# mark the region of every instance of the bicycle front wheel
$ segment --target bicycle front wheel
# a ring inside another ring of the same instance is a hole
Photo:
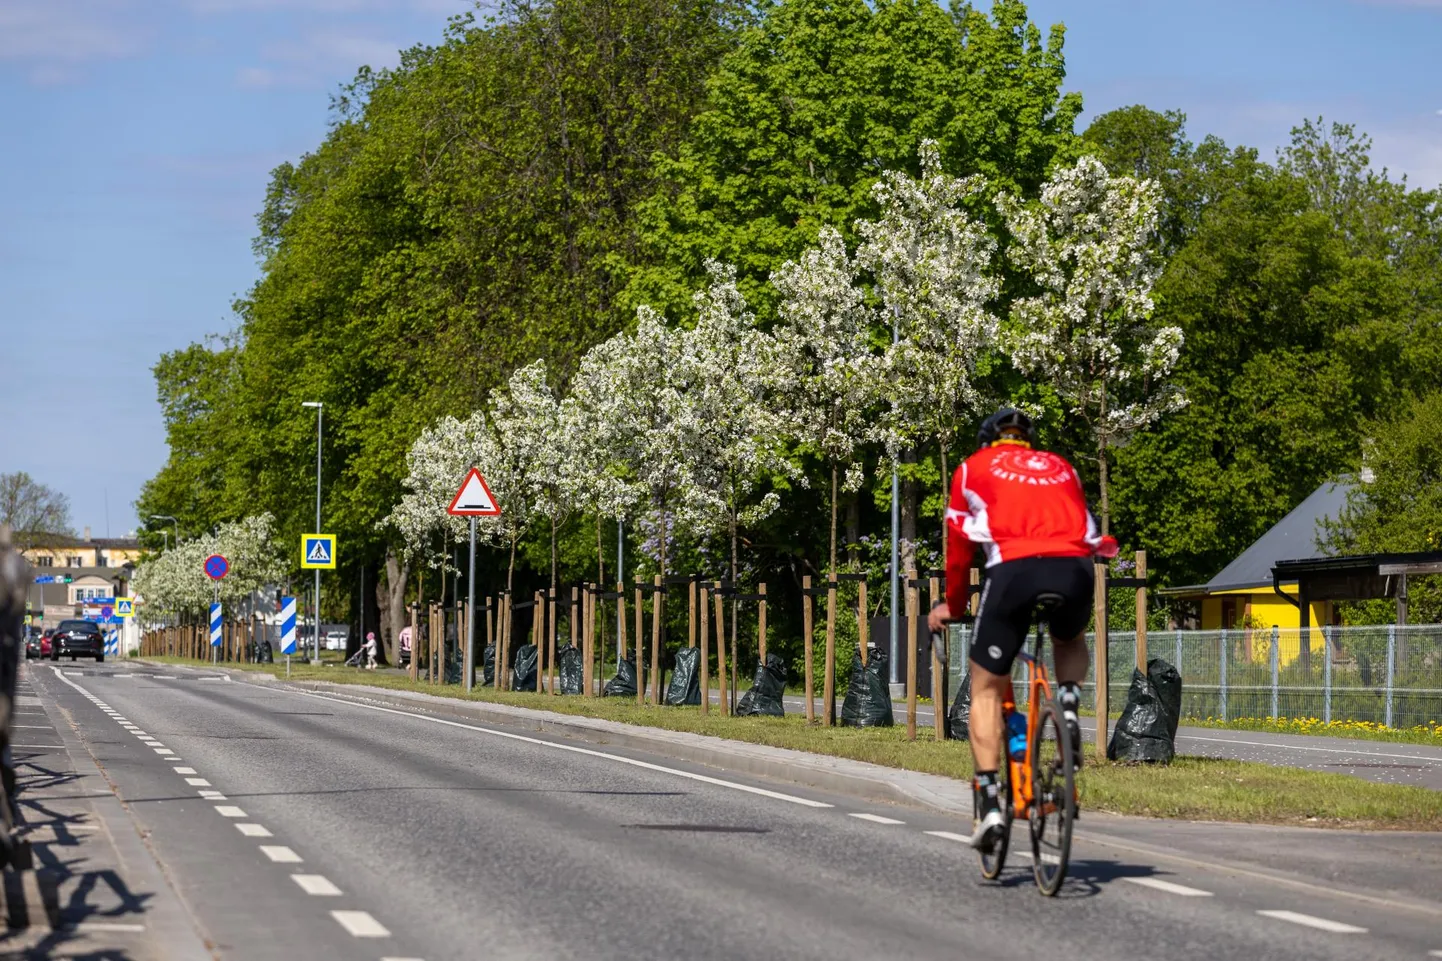
[[[1032,848],[1034,878],[1043,895],[1054,896],[1060,888],[1068,869],[1073,827],[1076,815],[1075,764],[1070,736],[1060,712],[1054,703],[1047,702],[1036,705],[1039,712],[1036,736],[1029,746],[1029,762],[1032,773],[1032,808],[1029,822]]]

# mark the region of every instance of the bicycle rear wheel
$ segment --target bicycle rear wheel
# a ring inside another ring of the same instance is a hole
[[[994,844],[990,853],[978,852],[981,865],[983,878],[994,881],[1002,872],[1007,857],[1014,812],[1011,789],[1009,763],[1004,759],[998,774],[998,789],[1005,822],[1000,838]]]
[[[1070,737],[1061,714],[1054,703],[1046,702],[1034,706],[1039,712],[1036,737],[1029,747],[1029,761],[1032,773],[1033,802],[1029,823],[1032,848],[1034,878],[1043,895],[1054,896],[1060,888],[1068,869],[1073,827],[1076,815],[1075,764]]]

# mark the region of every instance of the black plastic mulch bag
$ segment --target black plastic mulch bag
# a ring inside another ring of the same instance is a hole
[[[512,690],[519,691],[535,691],[536,685],[538,661],[538,647],[533,644],[526,644],[517,649],[513,670],[513,679]]]
[[[888,678],[886,653],[878,649],[872,649],[864,664],[858,651],[854,656],[848,690],[842,706],[841,726],[870,727],[885,727],[894,725]]]
[[[567,644],[556,652],[559,677],[559,692],[564,695],[579,695],[583,692],[584,682],[584,657],[578,648],[571,644]]]
[[[969,739],[969,722],[971,707],[971,681],[969,671],[963,673],[957,693],[948,712],[948,727],[947,736],[952,739],[965,740]]]
[[[759,662],[751,689],[740,698],[736,712],[738,716],[767,716],[784,717],[783,695],[787,676],[787,668],[781,658],[769,653],[764,662]]]
[[[257,643],[258,653],[258,663],[274,663],[274,653],[272,645],[268,639],[263,639]]]
[[[1161,657],[1148,660],[1146,676],[1135,668],[1126,703],[1108,746],[1107,757],[1112,761],[1169,763],[1175,755],[1175,738],[1180,712],[1182,687],[1180,675],[1174,666]]]
[[[700,653],[699,648],[681,648],[675,655],[675,663],[665,695],[665,703],[670,706],[700,705],[701,701],[699,678]]]
[[[496,647],[493,643],[485,647],[483,652],[482,681],[483,685],[490,686],[494,685],[495,679]]]
[[[610,696],[635,697],[637,693],[636,672],[634,659],[622,659],[618,665],[617,674],[606,683],[603,688],[603,696]]]

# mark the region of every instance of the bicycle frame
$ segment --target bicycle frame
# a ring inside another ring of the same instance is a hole
[[[1030,760],[1030,747],[1037,738],[1039,724],[1037,705],[1049,702],[1053,695],[1048,673],[1041,658],[1046,631],[1039,628],[1037,632],[1036,654],[1029,654],[1023,649],[1017,656],[1026,665],[1028,698],[1026,731],[1028,749],[1022,761],[1012,760],[1008,752],[1007,759],[1012,798],[1014,817],[1029,821],[1035,799]],[[1015,710],[1014,696],[1009,696],[1003,700],[1003,710]]]

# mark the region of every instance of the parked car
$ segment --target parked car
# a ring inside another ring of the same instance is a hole
[[[25,643],[25,658],[28,659],[41,656],[41,633],[31,633],[27,635]]]
[[[47,628],[41,632],[38,641],[38,656],[43,659],[51,656],[52,647],[53,629]],[[29,656],[28,650],[26,655]]]
[[[62,621],[52,637],[52,660],[59,660],[61,656],[68,655],[72,661],[81,656],[92,657],[98,662],[104,661],[104,638],[98,624],[84,620],[75,619]]]

